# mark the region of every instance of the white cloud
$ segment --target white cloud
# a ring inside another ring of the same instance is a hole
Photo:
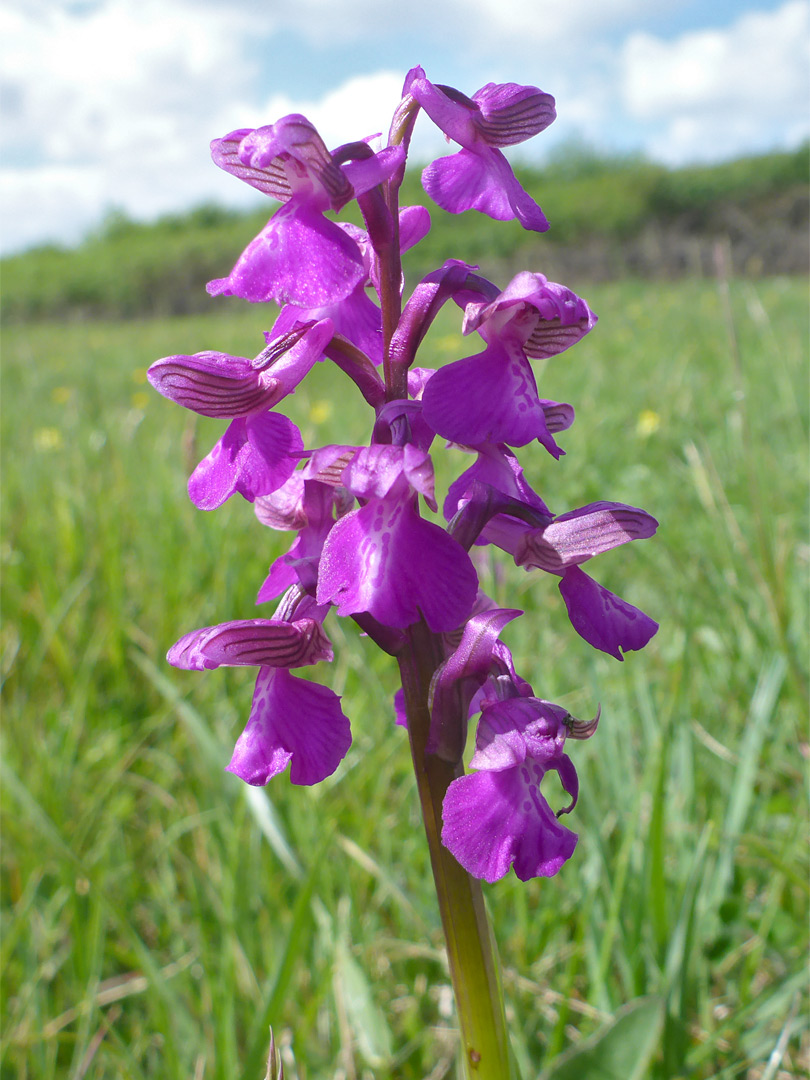
[[[309,41],[342,43],[364,39],[370,41],[389,35],[432,42],[446,38],[449,49],[486,55],[497,64],[503,63],[494,50],[507,44],[510,53],[506,60],[512,60],[515,53],[533,51],[535,67],[544,67],[549,59],[535,50],[564,41],[580,45],[585,38],[596,38],[606,28],[641,17],[649,11],[649,0],[566,0],[565,4],[556,0],[410,0],[406,7],[398,0],[298,0],[294,5],[284,0],[268,0],[266,8],[281,25],[293,29]],[[657,0],[658,14],[680,6],[684,0]],[[236,0],[240,7],[251,6],[256,0]]]
[[[250,95],[254,73],[243,58],[245,36],[253,25],[237,11],[193,6],[184,0],[108,0],[91,6],[73,7],[52,3],[6,6],[0,19],[0,40],[4,41],[2,154],[0,235],[5,251],[47,239],[74,240],[110,206],[118,206],[139,217],[185,206],[221,192],[221,182],[207,155],[210,137],[228,130],[229,106]]]
[[[631,116],[657,127],[646,148],[655,157],[675,163],[692,159],[716,159],[746,147],[752,150],[798,141],[810,131],[807,115],[808,45],[810,41],[810,5],[804,0],[791,0],[775,11],[747,14],[725,29],[688,33],[667,42],[642,33],[629,36],[622,53],[622,90],[625,107]]]
[[[553,45],[581,46],[586,40],[595,41],[605,29],[612,29],[623,22],[641,17],[649,11],[649,0],[613,0],[609,4],[602,0],[566,0],[565,4],[557,0],[466,0],[458,5],[458,30],[474,39],[486,41],[490,50],[492,35],[508,43],[512,51],[533,50],[536,67],[543,70],[551,58],[536,52],[538,47],[547,48]],[[677,5],[679,0],[658,0],[657,8],[659,13]],[[426,4],[428,14],[432,5]]]

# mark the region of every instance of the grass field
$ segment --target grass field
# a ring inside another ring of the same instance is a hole
[[[251,356],[261,349],[265,312],[233,300],[211,314],[163,321],[14,326],[5,331],[3,425],[3,980],[2,1079],[225,1080],[262,1077],[270,1022],[282,1044],[289,1078],[432,1078],[455,1075],[452,1002],[406,739],[391,721],[395,665],[345,624],[329,618],[337,659],[313,674],[341,694],[355,743],[336,775],[313,789],[292,788],[284,777],[255,792],[222,770],[249,711],[252,671],[178,672],[164,664],[165,649],[189,628],[253,615],[255,590],[290,537],[264,530],[241,499],[208,516],[189,505],[184,480],[224,425],[195,419],[150,391],[144,370],[157,356],[211,348]],[[581,844],[557,879],[522,884],[512,876],[486,889],[502,957],[511,1038],[524,1080],[597,1031],[627,1003],[655,994],[665,1009],[643,1077],[774,1080],[806,1075],[810,1056],[807,1010],[807,514],[806,281],[731,282],[729,299],[714,282],[622,283],[586,291],[601,320],[591,337],[538,372],[542,396],[574,402],[578,421],[560,440],[569,454],[557,464],[541,452],[521,452],[530,480],[557,513],[602,498],[642,505],[662,521],[658,537],[599,558],[593,576],[660,620],[662,629],[647,649],[621,664],[594,652],[571,631],[554,582],[503,565],[486,584],[499,601],[527,611],[503,636],[537,693],[587,717],[603,705],[597,737],[572,747],[583,794],[571,824]],[[308,444],[368,438],[362,403],[342,375],[321,364],[291,404]],[[428,340],[422,365],[464,354],[450,312]]]

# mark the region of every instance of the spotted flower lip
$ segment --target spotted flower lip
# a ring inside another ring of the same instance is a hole
[[[297,323],[328,318],[332,320],[336,334],[342,335],[364,352],[374,364],[381,364],[383,357],[383,341],[381,309],[368,295],[366,287],[370,281],[379,292],[377,261],[367,232],[351,223],[339,222],[339,226],[346,235],[356,243],[363,261],[364,274],[348,295],[341,299],[321,307],[299,307],[289,302],[282,310],[274,327],[274,334],[291,330]],[[420,206],[402,207],[399,216],[400,249],[403,253],[420,241],[430,229],[430,218],[426,209]]]
[[[335,771],[351,745],[350,723],[340,707],[340,697],[326,687],[292,675],[287,669],[264,666],[259,670],[248,723],[236,744],[227,769],[252,786],[264,786],[290,764],[290,782],[300,785],[312,785],[320,782]]]
[[[403,447],[374,444],[355,453],[343,467],[342,482],[352,493],[365,501],[364,505],[340,518],[330,530],[323,548],[318,577],[317,602],[336,604],[339,616],[367,612],[386,627],[403,628],[423,619],[434,633],[456,629],[469,615],[477,594],[477,575],[464,548],[437,525],[417,515],[415,494],[420,493],[429,501],[433,501],[433,469],[428,453],[410,444]]]
[[[575,850],[577,835],[562,825],[539,789],[546,771],[555,770],[572,802],[559,813],[570,813],[577,801],[579,785],[574,765],[564,751],[570,717],[561,707],[534,697],[518,695],[499,700],[484,701],[476,738],[476,749],[470,764],[476,772],[456,778],[448,787],[443,804],[442,842],[465,869],[474,876],[490,882],[500,879],[513,867],[520,880],[555,875]]]
[[[547,425],[534,374],[524,352],[518,342],[493,340],[484,351],[446,365],[438,370],[426,384],[422,397],[424,418],[437,434],[453,442],[468,446],[499,442],[519,448],[537,439],[557,459],[564,453],[554,439]]]

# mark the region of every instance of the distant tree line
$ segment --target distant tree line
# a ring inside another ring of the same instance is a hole
[[[808,273],[808,149],[743,158],[717,165],[670,169],[636,157],[608,157],[570,145],[542,169],[515,166],[521,182],[542,206],[553,227],[546,235],[526,233],[515,223],[496,223],[473,211],[456,218],[430,206],[434,229],[406,258],[407,270],[418,278],[435,267],[449,250],[501,282],[519,266],[528,265],[570,285],[627,276],[662,278],[713,273],[718,245],[722,245],[728,273],[751,276]],[[259,210],[244,213],[206,204],[182,215],[167,215],[150,224],[134,222],[118,211],[110,214],[101,227],[76,248],[40,247],[0,261],[2,316],[9,320],[81,318],[122,318],[202,312],[227,301],[207,296],[204,286],[209,279],[226,275],[241,250],[272,214],[273,204],[267,201]],[[402,204],[423,201],[417,170],[405,177]]]

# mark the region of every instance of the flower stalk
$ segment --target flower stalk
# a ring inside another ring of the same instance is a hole
[[[430,725],[428,698],[431,679],[441,660],[441,643],[421,621],[411,628],[408,643],[399,658],[411,750],[447,951],[449,968],[456,1003],[465,1073],[472,1080],[510,1080],[511,1075],[501,982],[496,948],[479,881],[470,876],[441,842],[443,801],[449,786],[463,771],[461,764],[454,765],[427,751]]]

